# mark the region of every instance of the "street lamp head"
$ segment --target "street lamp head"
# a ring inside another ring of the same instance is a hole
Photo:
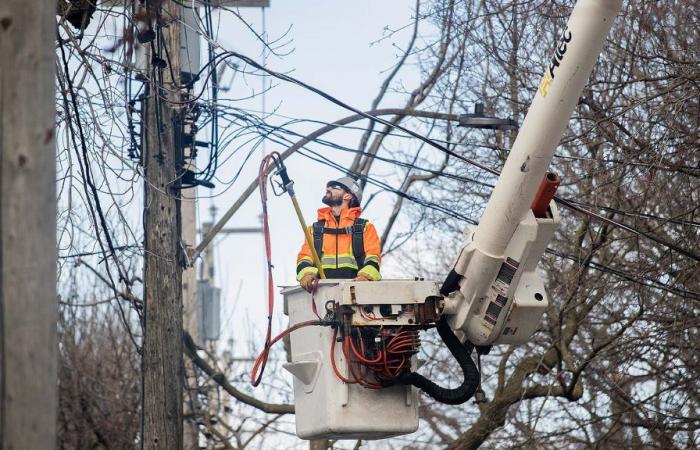
[[[488,116],[484,115],[484,107],[483,103],[475,103],[475,112],[472,114],[464,114],[459,117],[459,126],[481,129],[490,129],[506,131],[509,130],[517,130],[519,127],[516,121],[510,118],[505,119],[492,116]]]

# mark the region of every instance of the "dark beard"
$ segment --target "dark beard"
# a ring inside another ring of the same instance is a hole
[[[342,198],[335,197],[331,196],[324,196],[322,199],[322,203],[323,203],[331,207],[341,206],[343,202]]]

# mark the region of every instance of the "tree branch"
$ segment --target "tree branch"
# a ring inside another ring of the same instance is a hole
[[[228,393],[237,400],[254,407],[266,413],[275,414],[294,414],[294,405],[266,403],[239,390],[227,381],[223,373],[210,366],[208,363],[197,354],[197,347],[189,333],[185,332],[183,336],[184,349],[186,354],[192,361],[196,365]]]

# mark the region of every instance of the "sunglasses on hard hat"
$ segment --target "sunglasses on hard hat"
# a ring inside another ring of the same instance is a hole
[[[334,183],[332,183],[327,186],[327,187],[333,189],[345,190],[345,189],[342,185]]]

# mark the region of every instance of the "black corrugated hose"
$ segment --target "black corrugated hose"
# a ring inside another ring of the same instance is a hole
[[[437,330],[440,336],[453,356],[457,361],[462,369],[464,376],[464,380],[460,386],[450,389],[442,387],[415,372],[408,373],[400,377],[398,381],[402,384],[409,384],[417,387],[436,400],[442,403],[453,405],[461,404],[469,400],[474,394],[479,384],[480,374],[471,356],[473,345],[469,342],[462,344],[452,331],[444,317],[437,324]]]

